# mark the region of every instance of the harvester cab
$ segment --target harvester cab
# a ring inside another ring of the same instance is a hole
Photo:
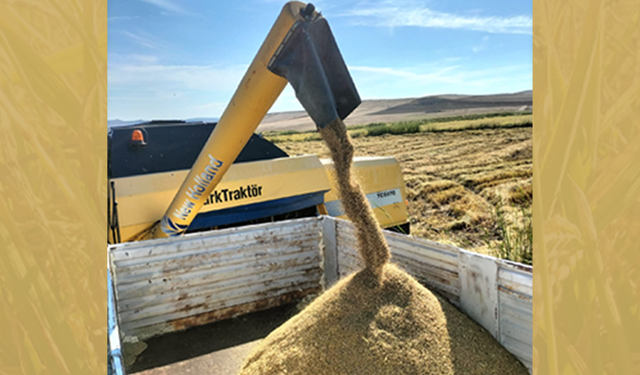
[[[332,181],[332,165],[330,161],[322,161],[315,155],[289,156],[277,146],[253,133],[289,81],[301,104],[320,129],[335,120],[343,120],[359,105],[361,101],[327,22],[313,5],[292,1],[285,5],[239,85],[230,102],[217,123],[172,121],[155,121],[112,129],[109,134],[110,224],[110,243],[116,243],[180,235],[187,232],[314,215],[322,213],[340,217],[344,215]],[[399,163],[391,157],[355,159],[354,169],[381,225],[408,231],[405,190]]]

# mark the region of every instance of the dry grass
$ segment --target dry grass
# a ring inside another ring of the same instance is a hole
[[[521,211],[528,212],[532,197],[532,127],[511,128],[504,118],[491,118],[486,121],[504,121],[505,128],[493,128],[478,130],[427,132],[406,135],[358,136],[353,139],[356,156],[395,156],[402,166],[407,193],[413,235],[461,247],[469,250],[496,256],[494,245],[504,240],[500,231],[495,230],[497,224],[496,213],[499,203],[507,228],[522,226]],[[280,135],[278,146],[292,155],[315,153],[324,158],[329,157],[328,149],[321,140],[299,141],[300,133],[285,135]],[[460,120],[450,123],[436,123],[439,129],[446,130],[447,126],[460,126]],[[482,122],[482,119],[466,121]],[[359,132],[361,128],[349,132]]]

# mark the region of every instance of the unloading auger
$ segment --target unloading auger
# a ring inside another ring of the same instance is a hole
[[[292,85],[300,102],[319,128],[323,128],[335,120],[346,118],[361,102],[359,96],[327,22],[313,5],[293,1],[286,4],[241,81],[235,93],[190,171],[161,220],[148,231],[145,238],[157,238],[180,235],[185,232],[209,196],[236,158],[288,82]]]

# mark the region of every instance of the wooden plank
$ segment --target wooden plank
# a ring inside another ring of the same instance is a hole
[[[499,305],[497,283],[498,265],[495,258],[490,257],[465,251],[460,251],[460,266],[459,270],[460,284],[460,302],[463,311],[486,329],[498,340],[499,335]]]
[[[236,242],[244,242],[251,238],[257,243],[268,241],[277,242],[282,239],[286,240],[285,233],[320,233],[320,218],[314,218],[292,220],[219,230],[187,234],[188,235],[146,241],[126,243],[111,245],[109,249],[113,261],[136,258],[140,257],[145,258],[155,254],[160,255],[167,253],[182,252],[201,248],[212,244],[216,247],[230,246]]]
[[[169,322],[173,320],[185,318],[216,311],[222,309],[232,306],[241,305],[248,303],[256,302],[293,292],[297,290],[315,289],[319,290],[320,286],[316,283],[310,282],[310,283],[285,286],[280,285],[260,292],[260,298],[256,299],[255,293],[237,296],[223,303],[219,302],[205,304],[189,307],[183,311],[176,311],[158,316],[153,316],[138,320],[122,322],[122,330],[128,334],[132,329],[148,326],[160,323]]]
[[[240,270],[236,273],[232,272],[220,273],[209,275],[205,278],[193,280],[193,282],[177,283],[173,283],[163,290],[161,289],[149,289],[141,287],[127,291],[128,293],[120,292],[121,297],[119,301],[119,305],[122,311],[139,308],[162,303],[181,301],[191,297],[207,293],[213,290],[219,289],[229,285],[238,285],[238,283],[254,284],[256,282],[268,282],[282,275],[288,275],[307,270],[316,270],[319,259],[316,253],[316,262],[312,263],[308,262],[302,262],[297,265],[293,265],[285,267],[279,272],[267,272],[261,273],[247,268]]]
[[[282,257],[290,256],[311,251],[318,251],[319,244],[314,240],[306,242],[287,244],[277,248],[268,246],[260,247],[245,247],[226,252],[213,252],[205,250],[200,254],[194,255],[187,258],[173,258],[145,267],[117,267],[117,281],[120,286],[124,285],[173,275],[188,274],[194,274],[214,268],[222,268],[240,264],[254,263],[259,264]]]
[[[532,344],[533,298],[532,294],[533,290],[532,268],[521,264],[499,260],[498,284],[500,307],[500,340],[501,344],[520,359],[532,373]]]
[[[122,251],[119,258],[114,258],[113,264],[117,267],[137,267],[141,268],[152,267],[157,263],[168,261],[179,258],[188,258],[201,255],[209,252],[214,258],[218,254],[226,255],[224,253],[249,247],[258,249],[265,248],[277,248],[284,245],[310,241],[320,241],[320,233],[307,228],[308,232],[295,231],[303,228],[289,228],[291,231],[283,231],[279,233],[282,237],[278,237],[269,242],[264,236],[258,242],[252,234],[242,235],[238,235],[236,241],[231,243],[227,242],[201,241],[191,241],[187,244],[181,244],[169,243],[164,246],[157,246],[151,245],[146,249],[137,249],[134,257],[129,251]]]
[[[458,249],[426,240],[408,236],[402,235],[388,231],[384,231],[385,237],[392,252],[401,251],[409,257],[414,256],[421,259],[426,257],[431,259],[435,262],[441,262],[444,268],[448,268],[454,272],[457,268]],[[339,247],[348,244],[355,249],[357,245],[357,241],[354,228],[350,223],[338,222],[337,231],[338,238],[337,242]]]
[[[277,288],[287,288],[294,287],[299,284],[313,283],[318,284],[321,270],[316,268],[297,270],[289,275],[281,275],[272,279],[267,283],[260,279],[252,278],[238,280],[220,285],[216,285],[209,289],[197,294],[175,301],[166,301],[160,300],[156,304],[134,309],[119,311],[122,324],[143,319],[150,317],[171,315],[177,312],[187,313],[193,309],[216,304],[229,305],[230,301],[241,296],[258,300],[265,291]]]
[[[310,294],[319,293],[321,289],[319,286],[306,289],[300,289],[255,301],[229,307],[222,307],[218,309],[186,317],[128,329],[129,335],[136,336],[143,340],[148,338],[154,336],[169,332],[177,331],[210,323],[257,311],[263,310],[301,299]]]
[[[338,279],[338,257],[336,239],[336,222],[328,217],[323,217],[322,226],[322,247],[321,247],[324,264],[323,263],[324,275],[324,288],[327,289],[336,283]]]

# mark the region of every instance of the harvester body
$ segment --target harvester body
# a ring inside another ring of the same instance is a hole
[[[344,214],[336,192],[331,161],[312,155],[289,156],[274,144],[257,135],[253,135],[215,189],[204,198],[204,204],[189,227],[188,232],[192,232],[325,214],[343,218]],[[110,209],[112,215],[117,214],[117,227],[110,231],[109,243],[141,241],[152,227],[159,222],[189,171],[205,141],[217,125],[213,123],[187,123],[179,121],[165,121],[115,128],[111,130],[109,141],[109,175],[118,211]],[[409,231],[404,183],[399,163],[392,157],[364,157],[354,160],[355,174],[367,196],[381,226],[405,233]],[[144,145],[134,137],[140,133],[144,134]],[[117,231],[121,240],[115,240]]]

